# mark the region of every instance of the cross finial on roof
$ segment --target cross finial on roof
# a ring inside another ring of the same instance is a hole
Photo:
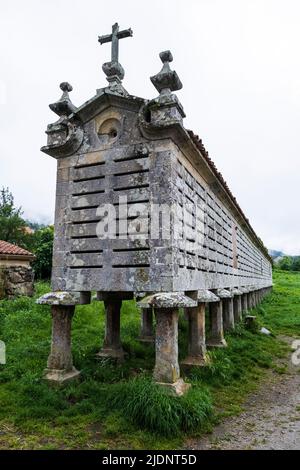
[[[112,27],[112,33],[108,35],[100,36],[97,38],[101,45],[108,42],[112,42],[111,49],[111,61],[104,63],[102,68],[107,77],[108,82],[113,84],[120,83],[124,76],[124,71],[119,61],[119,40],[123,38],[130,37],[134,34],[131,28],[125,30],[119,31],[119,26],[116,22]]]
[[[115,23],[112,27],[112,34],[101,36],[98,37],[98,41],[99,41],[101,45],[105,43],[110,42],[112,43],[111,50],[111,62],[118,62],[119,56],[119,39],[120,39],[133,36],[133,32],[131,28],[127,29],[128,30],[119,31],[119,27],[118,23]]]

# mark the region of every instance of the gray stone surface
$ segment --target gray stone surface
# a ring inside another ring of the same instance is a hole
[[[217,289],[216,291],[216,295],[221,299],[233,298],[232,297],[233,295],[232,294],[229,290],[223,289]]]
[[[235,288],[231,288],[233,289],[230,289],[231,294],[234,296],[239,296],[243,294],[243,291],[241,289]]]
[[[75,308],[74,306],[53,305],[51,309],[52,319],[52,330],[51,351],[49,357],[48,356],[47,368],[44,373],[44,378],[50,382],[60,385],[78,378],[80,373],[73,367],[73,362],[71,348],[71,326]]]
[[[45,294],[38,299],[37,299],[36,303],[40,304],[51,305],[62,305],[69,306],[80,305],[90,303],[90,295],[85,295],[85,293],[75,292],[58,291],[54,292],[50,292]]]
[[[120,333],[120,316],[122,301],[112,297],[104,301],[105,309],[105,336],[104,340],[103,347],[97,354],[97,357],[107,357],[115,359],[122,361],[124,358],[124,353],[121,342]]]
[[[187,366],[201,366],[205,365],[209,362],[206,350],[205,327],[205,303],[199,303],[197,307],[189,308],[186,309],[188,320],[188,355],[181,363],[182,365]]]
[[[246,293],[245,292],[242,296],[242,311],[245,315],[247,312],[249,307],[248,306],[248,294]]]
[[[242,295],[235,295],[233,300],[234,308],[234,321],[235,323],[239,323],[242,319]]]
[[[142,301],[138,302],[138,305],[143,308],[155,307],[156,308],[175,308],[192,307],[197,306],[197,301],[194,300],[186,296],[180,292],[171,292],[169,293],[160,293],[154,294],[144,298]]]
[[[130,95],[122,96],[107,87],[98,91],[97,95],[68,116],[64,116],[49,129],[47,146],[42,150],[58,159],[54,255],[52,283],[53,290],[79,291],[84,290],[100,290],[108,292],[129,291],[151,292],[200,290],[237,287],[243,285],[263,286],[271,282],[270,263],[257,245],[257,240],[242,227],[243,222],[227,196],[213,191],[216,177],[208,167],[203,155],[196,149],[181,122],[183,116],[175,95],[167,94],[151,102]],[[179,217],[179,229],[183,234],[183,239],[176,239],[174,220],[170,223],[170,238],[164,239],[161,232],[156,240],[147,235],[149,227],[145,226],[145,237],[140,239],[134,225],[131,239],[123,239],[119,236],[110,240],[97,238],[97,227],[101,217],[97,213],[98,205],[113,203],[118,215],[119,196],[127,196],[128,209],[150,209],[150,203],[166,205],[170,207],[175,203],[190,215],[186,218]],[[237,227],[236,240],[236,250],[239,261],[237,267],[233,267],[233,226]],[[150,112],[150,123],[146,118]]]
[[[233,298],[224,298],[223,301],[223,320],[224,330],[227,331],[234,329],[235,324],[234,323],[234,307]]]
[[[161,71],[156,75],[151,77],[151,81],[157,90],[161,95],[166,94],[171,94],[171,91],[176,91],[182,89],[182,84],[176,72],[170,69],[169,63],[173,61],[173,57],[170,51],[168,50],[162,52],[159,54],[160,58],[163,63],[163,67]]]
[[[199,290],[198,293],[197,300],[200,302],[208,303],[212,302],[216,302],[220,300],[214,293],[208,290]]]
[[[155,340],[153,322],[153,309],[152,307],[150,308],[143,308],[141,314],[141,331],[140,335],[138,339],[142,342],[146,342],[153,343]]]
[[[221,299],[219,302],[209,304],[210,325],[211,327],[210,336],[206,342],[207,346],[212,348],[217,347],[226,347],[227,345],[226,341],[224,337],[223,318],[223,303]]]
[[[158,385],[165,389],[168,393],[169,394],[173,396],[183,396],[188,390],[191,386],[191,384],[187,383],[181,378],[176,381],[177,382],[171,383],[167,383],[157,382]]]
[[[14,297],[23,296],[33,296],[34,292],[34,275],[33,271],[31,267],[19,266],[0,266],[0,299],[3,298],[13,299]]]
[[[156,322],[156,337],[155,341],[156,347],[156,356],[154,374],[154,379],[159,383],[175,384],[180,378],[180,372],[178,360],[178,309],[170,308],[155,308]]]

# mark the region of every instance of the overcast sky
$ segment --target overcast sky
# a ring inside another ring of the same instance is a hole
[[[120,61],[125,70],[124,86],[130,94],[152,99],[158,94],[148,78],[160,70],[161,64],[158,55],[161,50],[171,49],[174,59],[172,65],[183,82],[183,89],[177,94],[186,112],[185,126],[199,135],[257,233],[269,248],[282,250],[290,254],[300,254],[300,219],[299,215],[300,173],[300,0],[112,0],[1,0],[0,21],[0,185],[9,186],[26,217],[40,222],[53,222],[56,161],[38,150],[46,143],[45,131],[47,124],[57,120],[47,105],[60,97],[59,82],[68,81],[73,85],[72,100],[77,107],[94,95],[96,89],[106,86],[107,82],[101,69],[102,63],[110,60],[110,45],[99,46],[97,36],[110,33],[112,24],[118,22],[122,29],[132,27],[134,36],[120,41]]]

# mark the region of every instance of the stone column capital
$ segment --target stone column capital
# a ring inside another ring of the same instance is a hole
[[[58,306],[72,306],[88,304],[90,303],[90,292],[76,292],[58,291],[50,292],[45,294],[36,300],[37,304],[45,305]]]

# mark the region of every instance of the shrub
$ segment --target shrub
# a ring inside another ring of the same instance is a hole
[[[211,398],[206,389],[191,389],[184,397],[173,397],[169,395],[149,378],[145,377],[139,377],[125,383],[114,384],[110,389],[107,401],[111,408],[119,411],[131,422],[150,431],[167,436],[177,436],[183,431],[191,431],[198,430],[209,416],[212,410],[212,405]]]

